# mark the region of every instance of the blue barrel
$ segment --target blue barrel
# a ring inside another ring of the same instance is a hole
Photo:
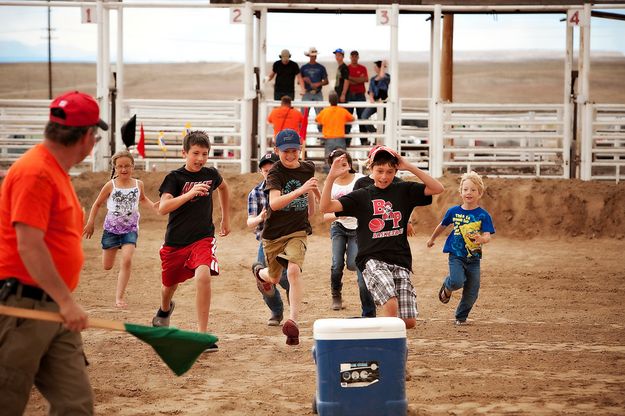
[[[405,392],[405,374],[407,349],[405,323],[399,318],[364,318],[362,319],[322,319],[315,321],[313,329],[314,341],[313,354],[317,369],[317,388],[314,406],[320,416],[385,416],[399,416],[407,414],[407,402]]]

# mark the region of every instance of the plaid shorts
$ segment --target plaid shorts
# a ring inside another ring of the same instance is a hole
[[[366,285],[377,305],[384,305],[390,298],[397,297],[398,301],[400,318],[417,318],[418,312],[416,298],[416,292],[410,280],[410,271],[406,268],[370,258],[365,265],[365,269],[363,275]]]

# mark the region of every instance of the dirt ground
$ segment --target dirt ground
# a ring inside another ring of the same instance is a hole
[[[622,258],[625,247],[625,184],[569,181],[486,179],[488,190],[483,204],[492,214],[497,231],[482,260],[482,289],[467,326],[454,327],[453,312],[459,298],[456,293],[448,305],[441,305],[436,294],[447,268],[446,257],[442,252],[442,237],[432,249],[425,248],[427,237],[448,206],[457,203],[457,177],[443,178],[447,191],[430,206],[417,209],[412,218],[419,235],[410,238],[415,273],[412,279],[418,294],[419,320],[416,328],[408,331],[407,396],[410,414],[625,414],[625,328],[621,302],[625,294],[625,264]],[[304,270],[305,302],[300,323],[302,334],[300,346],[288,347],[280,329],[265,325],[269,315],[249,271],[258,247],[252,233],[245,230],[245,195],[259,179],[255,174],[226,176],[232,192],[232,233],[218,241],[218,256],[222,273],[213,280],[213,295],[209,327],[219,338],[220,352],[202,356],[187,374],[177,378],[146,344],[125,333],[89,329],[83,333],[91,381],[95,391],[97,415],[309,415],[316,386],[316,368],[311,355],[313,322],[321,318],[358,316],[360,311],[355,273],[347,272],[344,277],[345,310],[330,310],[329,268],[331,259],[327,229],[316,216]],[[159,303],[160,271],[158,252],[166,224],[166,218],[144,212],[127,298],[130,308],[120,311],[113,306],[116,269],[106,273],[101,267],[99,236],[85,242],[86,261],[77,297],[92,316],[148,325]],[[176,293],[177,306],[171,324],[187,330],[195,330],[195,286],[188,280]],[[107,176],[103,173],[74,178],[81,202],[88,209]],[[163,174],[139,172],[149,195],[155,198]],[[44,415],[47,403],[34,390],[26,415]]]

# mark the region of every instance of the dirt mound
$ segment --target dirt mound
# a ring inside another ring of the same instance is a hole
[[[585,182],[576,180],[515,179],[485,178],[487,189],[482,205],[492,214],[498,235],[517,238],[586,236],[592,238],[598,237],[625,238],[625,184],[598,182]],[[413,222],[418,233],[429,234],[439,222],[446,209],[459,202],[458,191],[458,176],[450,175],[441,179],[447,190],[435,199],[431,206],[417,209],[413,215]],[[231,175],[225,174],[231,193],[231,226],[234,232],[246,230],[247,205],[247,194],[260,180],[260,174]],[[103,185],[108,179],[108,173],[85,173],[73,179],[81,204],[88,210]],[[149,198],[158,198],[158,189],[167,172],[137,172],[137,177],[144,181]],[[320,216],[315,216],[312,222],[315,229],[320,230],[327,228],[327,224],[322,224]],[[165,221],[165,218],[147,213],[142,221]],[[317,174],[323,180],[325,176]],[[219,218],[219,209],[215,214]]]

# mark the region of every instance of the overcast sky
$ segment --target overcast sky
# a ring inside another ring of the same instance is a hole
[[[124,58],[126,62],[244,61],[244,25],[231,24],[229,9],[159,9],[127,8],[124,12]],[[317,46],[323,60],[332,60],[332,52],[337,46],[347,50],[376,51],[370,58],[361,52],[363,59],[384,58],[389,56],[390,28],[376,25],[375,15],[299,14],[270,14],[268,20],[267,61],[278,59],[279,50],[286,48],[290,50],[295,61],[305,62],[304,52],[310,46]],[[454,50],[458,53],[473,51],[564,51],[565,23],[560,21],[565,14],[540,15],[527,14],[523,15],[455,15]],[[47,9],[43,7],[0,6],[0,62],[16,61],[47,60]],[[53,7],[51,16],[53,29],[52,54],[54,61],[95,61],[97,43],[96,24],[81,24],[80,8]],[[625,56],[625,21],[592,18],[591,49],[595,52],[610,52]],[[427,15],[401,15],[399,22],[399,49],[403,52],[424,52],[429,50],[430,21],[426,21]],[[111,47],[113,60],[115,55],[116,12],[111,12],[112,30]],[[625,15],[625,9],[612,11]]]

